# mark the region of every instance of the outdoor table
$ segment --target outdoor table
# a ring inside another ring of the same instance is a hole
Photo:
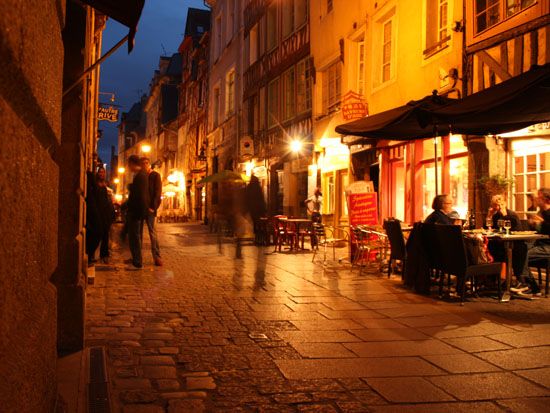
[[[532,241],[550,238],[546,235],[538,234],[511,234],[509,235],[498,233],[486,235],[490,238],[502,242],[506,251],[506,261],[507,266],[506,271],[506,284],[505,289],[500,300],[502,302],[509,302],[511,296],[510,291],[511,281],[513,273],[512,264],[512,250],[514,241]]]
[[[312,221],[310,219],[302,218],[280,218],[279,220],[285,224],[285,226],[289,224],[295,224],[296,228],[296,244],[295,246],[291,244],[290,247],[290,251],[294,250],[294,246],[296,249],[300,249],[299,242],[299,238],[301,228],[312,224]],[[302,237],[302,244],[301,249],[304,250],[304,242]]]

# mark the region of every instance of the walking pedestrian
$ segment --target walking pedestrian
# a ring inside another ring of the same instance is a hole
[[[110,189],[106,180],[106,169],[100,166],[96,174],[97,203],[100,221],[99,223],[100,237],[100,258],[103,263],[107,264],[109,261],[110,252],[109,247],[110,229],[115,217],[115,212],[112,197],[112,190]]]
[[[130,190],[128,199],[127,222],[128,234],[130,251],[132,256],[131,260],[126,260],[125,263],[132,264],[134,268],[142,268],[141,233],[141,228],[142,222],[147,216],[150,205],[150,200],[148,180],[148,174],[143,170],[140,159],[137,155],[131,155],[128,159],[128,166],[131,172],[135,174]]]
[[[148,178],[149,198],[149,205],[147,210],[147,214],[144,220],[147,226],[150,240],[153,259],[156,266],[161,266],[163,265],[160,254],[160,249],[157,235],[155,227],[155,222],[159,206],[160,208],[162,191],[162,181],[159,173],[152,169],[150,159],[146,157],[139,158],[143,169],[147,174]],[[141,230],[141,235],[143,231],[143,224]]]

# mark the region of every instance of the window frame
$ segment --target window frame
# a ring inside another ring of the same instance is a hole
[[[231,68],[227,73],[225,77],[225,115],[227,119],[235,113],[236,89],[236,73],[235,68]]]

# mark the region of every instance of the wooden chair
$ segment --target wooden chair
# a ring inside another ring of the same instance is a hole
[[[528,263],[529,267],[533,267],[537,268],[539,286],[543,287],[542,286],[542,269],[546,269],[545,282],[545,297],[548,297],[549,291],[549,283],[550,261],[550,257],[535,257],[530,259]]]
[[[384,221],[384,226],[390,247],[390,256],[388,264],[388,278],[390,278],[392,271],[392,261],[397,260],[402,262],[402,278],[403,280],[406,266],[407,254],[405,242],[400,221],[396,219],[389,219]]]

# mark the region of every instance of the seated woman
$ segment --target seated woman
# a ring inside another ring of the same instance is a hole
[[[496,195],[491,198],[490,208],[487,215],[487,219],[492,219],[493,224],[493,228],[498,228],[498,220],[509,220],[511,223],[511,230],[516,231],[521,229],[521,222],[518,215],[515,211],[509,209],[503,195]],[[521,241],[517,241],[513,243],[512,256],[512,263],[514,276],[521,282],[523,270],[526,262],[527,248],[525,242]],[[506,252],[502,242],[494,241],[489,242],[489,250],[495,261],[506,262]]]
[[[434,211],[429,215],[428,215],[424,221],[424,223],[435,224],[454,225],[454,220],[447,215],[452,212],[452,201],[450,197],[446,194],[442,194],[434,197],[432,204],[432,208]]]

